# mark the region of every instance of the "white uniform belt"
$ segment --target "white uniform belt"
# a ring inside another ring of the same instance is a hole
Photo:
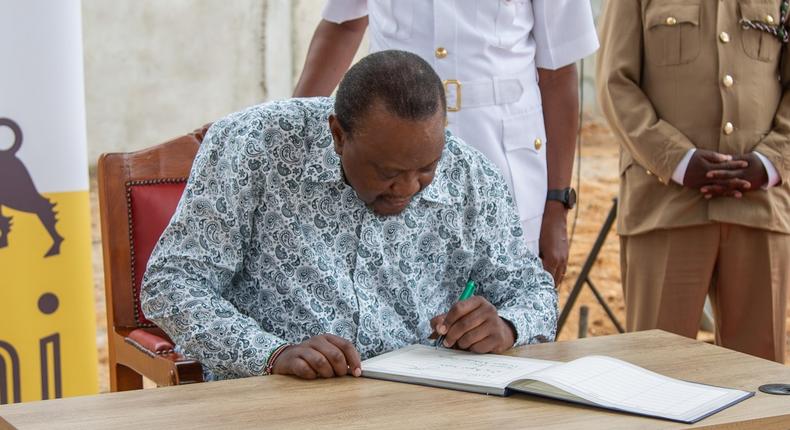
[[[447,109],[452,112],[467,108],[509,104],[519,101],[525,92],[529,85],[534,85],[538,79],[535,73],[518,77],[497,77],[471,81],[465,81],[450,79],[443,81],[447,100]]]

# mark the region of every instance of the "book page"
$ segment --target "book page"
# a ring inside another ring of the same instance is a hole
[[[362,372],[375,372],[379,374],[408,376],[415,378],[459,383],[504,389],[512,381],[520,379],[525,375],[556,364],[557,362],[492,354],[481,354],[442,348],[436,348],[425,345],[412,345],[405,348],[369,359],[362,362]]]
[[[596,356],[588,356],[571,362],[547,368],[529,375],[529,379],[540,381],[562,389],[567,392],[605,407],[680,420],[691,420],[704,416],[751,394],[744,391],[711,386],[676,380],[610,357]],[[523,381],[512,385],[515,390],[523,389],[529,393],[529,381]]]

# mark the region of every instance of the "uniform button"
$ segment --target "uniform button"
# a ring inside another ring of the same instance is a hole
[[[769,24],[774,24],[774,17],[771,15],[766,15],[765,20],[766,23]]]
[[[734,129],[734,125],[730,122],[726,122],[723,128],[725,135],[729,135],[733,133]]]
[[[443,47],[437,47],[435,51],[435,56],[440,59],[443,58],[447,57],[448,53],[448,51]]]
[[[534,140],[534,144],[535,150],[539,151],[541,149],[543,141],[539,138],[537,138]]]
[[[652,176],[653,174],[650,170],[646,170],[646,174],[649,176]]]
[[[731,75],[725,75],[722,80],[723,85],[728,88],[732,86],[734,84],[734,80]]]
[[[730,41],[730,35],[726,32],[721,32],[719,36],[720,41],[724,43],[729,43]]]
[[[677,19],[674,17],[671,16],[666,18],[666,24],[670,26],[673,26],[677,24]]]

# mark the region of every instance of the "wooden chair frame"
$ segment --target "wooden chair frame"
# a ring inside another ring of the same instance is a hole
[[[156,349],[139,340],[141,335],[146,338],[170,342],[165,333],[158,327],[140,322],[135,302],[134,277],[143,275],[134,273],[134,251],[133,247],[130,198],[130,188],[131,184],[185,181],[189,174],[195,155],[208,127],[206,126],[191,133],[156,146],[135,152],[103,154],[98,161],[98,183],[105,282],[107,325],[111,390],[115,392],[143,388],[143,375],[160,386],[176,385],[203,381],[202,368],[199,362],[188,359],[170,349]]]

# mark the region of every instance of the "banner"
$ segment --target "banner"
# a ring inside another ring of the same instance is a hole
[[[0,404],[14,403],[96,393],[98,387],[96,339],[91,263],[91,232],[85,118],[81,24],[81,5],[79,0],[0,0]]]

